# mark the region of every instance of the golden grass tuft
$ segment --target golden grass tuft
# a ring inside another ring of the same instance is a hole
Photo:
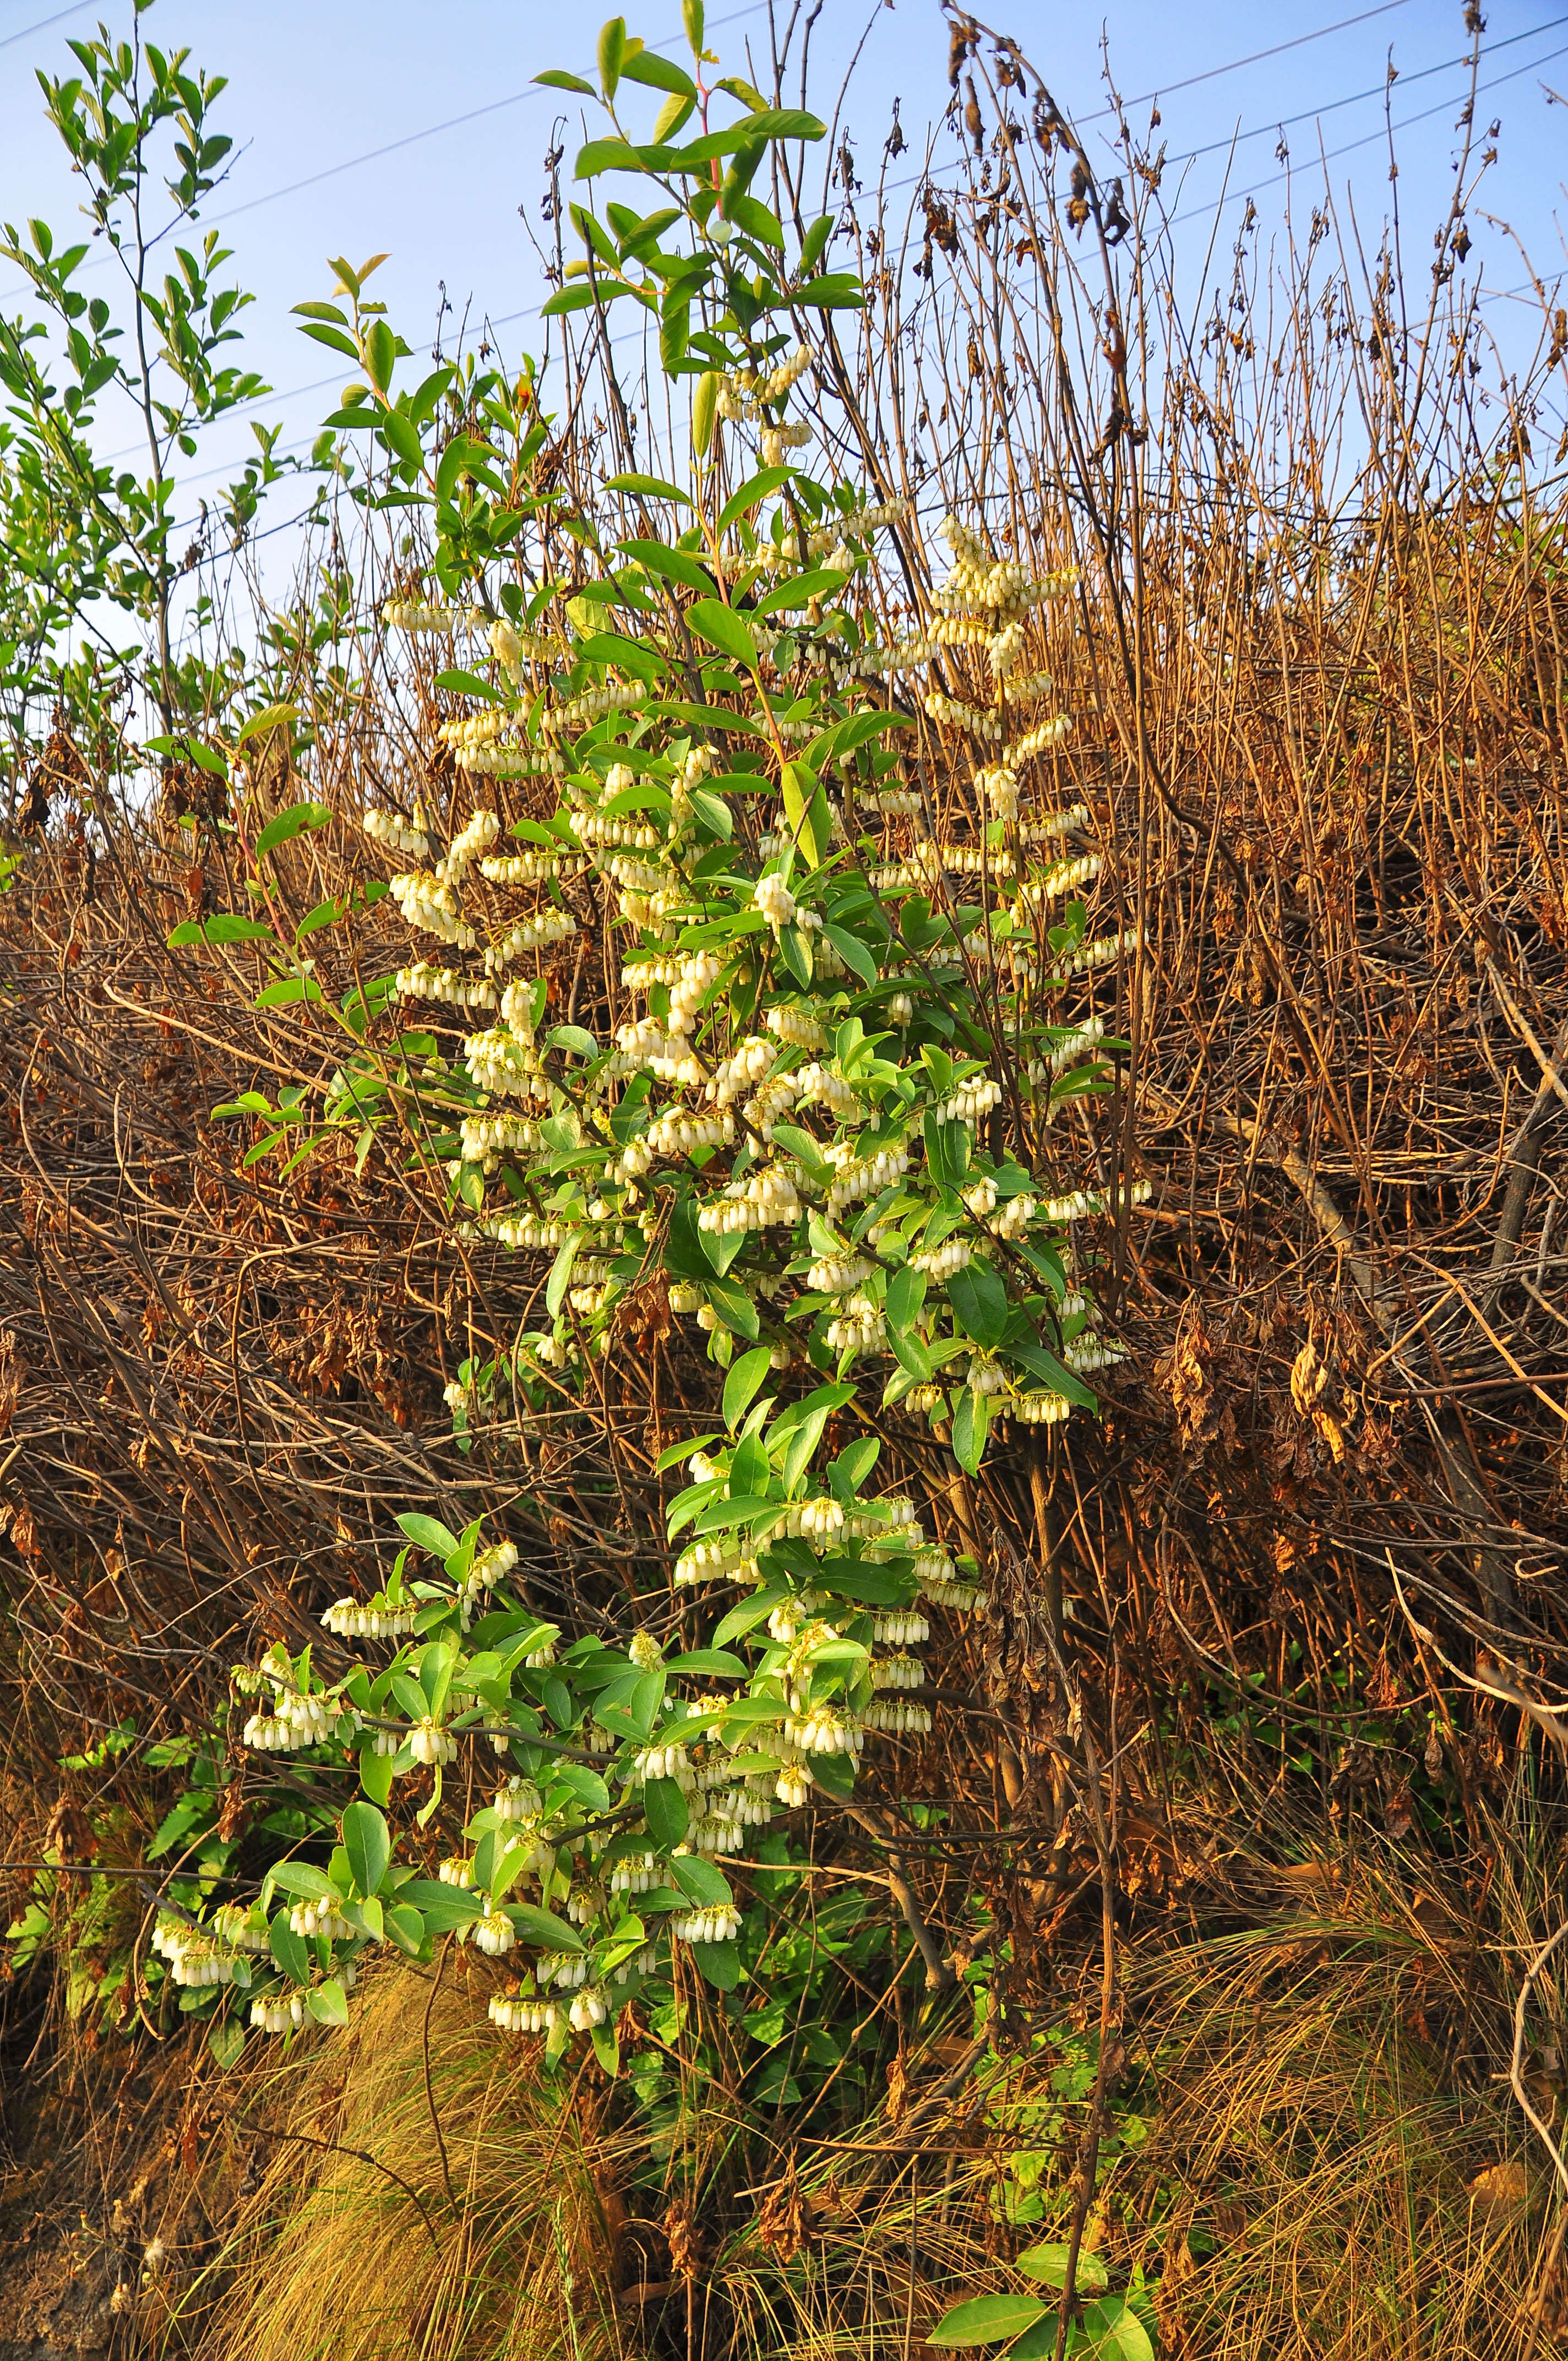
[[[351,2033],[277,2070],[269,2087],[280,2136],[222,2262],[234,2288],[210,2361],[454,2361],[460,2353],[502,2361],[608,2361],[623,2351],[616,2332],[614,2198],[609,2192],[609,2144],[596,2134],[604,2084],[549,2083],[531,2053],[499,2040],[485,2019],[483,1993],[398,1972],[373,1982]]]

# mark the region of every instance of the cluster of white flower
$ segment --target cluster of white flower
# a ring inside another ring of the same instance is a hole
[[[675,1562],[674,1581],[681,1586],[721,1579],[731,1579],[741,1582],[756,1579],[759,1569],[756,1557],[743,1542],[727,1535],[691,1543]]]
[[[992,1235],[1002,1240],[1012,1242],[1025,1236],[1038,1210],[1038,1199],[1026,1192],[1020,1192],[1006,1201],[999,1212],[988,1220],[986,1225]]]
[[[808,1290],[831,1294],[847,1293],[871,1276],[872,1266],[865,1257],[849,1248],[814,1261],[806,1278]]]
[[[1111,963],[1124,955],[1135,952],[1140,944],[1139,929],[1135,926],[1109,937],[1099,939],[1082,947],[1067,961],[1062,972],[1067,974],[1083,972]]]
[[[804,448],[811,442],[813,429],[804,422],[785,422],[762,428],[759,439],[759,450],[764,467],[775,467],[781,464],[787,450]]]
[[[553,653],[552,642],[544,635],[518,629],[503,616],[493,622],[488,634],[489,644],[493,653],[510,674],[518,675],[526,661],[545,661]]]
[[[466,1009],[477,1007],[493,1010],[497,1005],[496,990],[490,981],[467,979],[455,970],[434,967],[423,961],[397,971],[393,987],[399,994],[424,999]]]
[[[260,1752],[287,1752],[323,1743],[345,1719],[351,1728],[357,1726],[357,1717],[336,1697],[277,1689],[271,1712],[252,1714],[242,1731],[242,1744]]]
[[[375,841],[391,850],[423,860],[429,858],[430,845],[417,809],[414,822],[411,826],[402,821],[395,815],[371,808],[365,811],[362,822],[364,832]]]
[[[569,879],[580,873],[583,863],[575,861],[564,868],[564,855],[559,852],[535,847],[522,853],[485,857],[479,862],[480,873],[488,882],[514,885],[533,884],[564,875]]]
[[[818,1049],[826,1045],[823,1027],[809,1010],[791,1003],[777,1003],[768,1010],[765,1020],[767,1027],[784,1044],[810,1050]]]
[[[215,1939],[213,1930],[161,1914],[156,1922],[150,1946],[167,1961],[171,1980],[178,1985],[198,1989],[233,1982],[236,1965],[236,1950]]]
[[[795,897],[780,873],[769,871],[758,882],[753,889],[752,902],[776,935],[795,919],[797,908]]]
[[[482,609],[471,607],[455,608],[431,602],[397,598],[386,600],[381,610],[382,621],[389,628],[411,635],[424,634],[447,637],[461,628],[474,626],[483,620]]]
[[[924,1272],[933,1285],[941,1285],[957,1271],[967,1267],[973,1257],[973,1248],[968,1241],[954,1235],[935,1247],[923,1249],[909,1257],[912,1268]]]
[[[536,1784],[521,1776],[510,1775],[504,1781],[492,1798],[491,1807],[499,1824],[510,1825],[537,1818],[543,1809],[542,1798]]]
[[[814,1062],[797,1071],[792,1078],[796,1103],[803,1107],[819,1102],[837,1116],[846,1117],[857,1111],[861,1104],[855,1086],[831,1067]]]
[[[938,1121],[963,1123],[971,1126],[1000,1103],[1003,1094],[1000,1083],[993,1079],[983,1075],[977,1075],[960,1082],[950,1098],[937,1109]]]
[[[461,767],[471,774],[488,777],[506,778],[543,775],[564,776],[566,761],[555,749],[539,750],[525,745],[498,741],[486,741],[458,752],[457,759]]]
[[[526,1994],[510,1995],[498,1993],[490,1999],[488,2013],[489,2021],[505,2032],[538,2034],[553,2032],[560,2021],[560,2012],[554,2004]]]
[[[417,1602],[411,1599],[394,1608],[382,1592],[363,1604],[347,1597],[335,1601],[319,1618],[323,1626],[340,1637],[381,1639],[400,1637],[415,1629],[419,1609]]]
[[[547,727],[558,733],[580,731],[611,713],[631,711],[647,699],[647,686],[640,682],[609,682],[548,710],[543,718]]]
[[[1128,1347],[1118,1342],[1089,1335],[1081,1335],[1069,1342],[1064,1349],[1062,1357],[1067,1367],[1076,1374],[1087,1375],[1103,1367],[1113,1367],[1128,1357]]]
[[[826,1341],[830,1351],[839,1354],[868,1352],[883,1342],[886,1334],[885,1316],[883,1308],[871,1302],[863,1294],[854,1293],[846,1298],[837,1314],[828,1324]]]
[[[542,1954],[534,1963],[534,1978],[539,1986],[544,1988],[553,1983],[562,1992],[576,1990],[587,1982],[589,1971],[589,1960],[582,1952],[559,1951]]]
[[[462,918],[456,895],[451,885],[426,870],[395,875],[389,882],[389,892],[407,925],[464,949],[472,949],[477,939],[476,929]]]
[[[249,2023],[252,2028],[269,2034],[281,2034],[301,2028],[305,2022],[306,2009],[304,1995],[297,1991],[291,1993],[278,1993],[258,1997],[252,2003],[249,2013]]]
[[[849,1204],[876,1196],[908,1171],[910,1159],[907,1146],[900,1140],[878,1149],[869,1156],[856,1156],[849,1143],[842,1144],[842,1160],[837,1160],[831,1148],[828,1159],[839,1163],[827,1197],[825,1211],[828,1221],[835,1221]]]
[[[458,1742],[455,1734],[436,1722],[433,1717],[428,1714],[414,1720],[408,1732],[407,1744],[415,1763],[427,1766],[443,1765],[455,1760]]]
[[[673,1938],[686,1944],[708,1944],[733,1941],[739,1932],[740,1914],[732,1904],[723,1904],[697,1909],[689,1915],[671,1917],[670,1929]]]
[[[494,811],[483,807],[476,809],[464,828],[452,840],[445,854],[434,863],[434,874],[442,884],[455,887],[460,886],[468,867],[494,843],[499,832],[499,822]]]
[[[927,1620],[915,1609],[901,1609],[887,1611],[873,1619],[873,1638],[878,1643],[902,1650],[925,1643],[930,1636],[930,1627]]]
[[[880,1734],[903,1736],[929,1734],[934,1725],[929,1708],[905,1699],[873,1698],[865,1710],[862,1722],[867,1730]]]
[[[516,921],[485,950],[485,967],[493,972],[510,964],[528,951],[550,947],[576,934],[577,921],[568,910],[547,906],[535,916]]]
[[[1000,709],[979,707],[938,690],[927,690],[922,699],[926,712],[935,720],[960,727],[980,737],[1000,739],[1003,733],[1006,719]]]
[[[464,1044],[464,1057],[476,1087],[492,1095],[510,1094],[548,1104],[548,1087],[542,1076],[539,1054],[531,1041],[520,1040],[514,1032],[501,1026],[467,1037]]]
[[[460,1128],[463,1156],[469,1162],[486,1162],[509,1150],[525,1153],[538,1147],[541,1136],[538,1123],[532,1119],[517,1115],[488,1114],[463,1117]]]
[[[1021,889],[1019,899],[1022,905],[1030,906],[1058,897],[1093,881],[1100,873],[1103,864],[1102,855],[1090,853],[1058,862],[1041,877],[1027,884]]]
[[[501,1957],[515,1947],[517,1939],[516,1929],[504,1910],[491,1905],[480,1916],[467,1923],[476,1949],[490,1957]]]
[[[346,1941],[352,1938],[356,1931],[339,1910],[335,1896],[329,1895],[319,1898],[304,1898],[295,1901],[290,1910],[289,1922],[291,1932],[305,1938],[322,1937],[334,1941]]]

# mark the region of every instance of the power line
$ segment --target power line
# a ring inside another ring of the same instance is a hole
[[[1477,97],[1555,60],[1568,52],[1567,45],[1475,87]],[[1321,160],[1326,163],[1374,143],[1386,136],[1381,128],[1325,152]],[[1437,104],[1387,126],[1388,130],[1397,133],[1447,111],[1452,100]],[[1261,181],[1244,189],[1228,192],[1218,201],[1220,207],[1245,200],[1277,184],[1270,181]],[[1171,217],[1168,226],[1205,216],[1212,211],[1211,206],[1199,206]]]
[[[77,0],[77,5],[66,8],[11,35],[0,39],[0,49],[8,48],[85,11],[93,0]]]
[[[379,148],[348,159],[305,178],[264,193],[218,214],[200,217],[214,225],[310,188],[456,127],[460,127],[539,94],[537,84],[531,84],[521,91],[454,117],[423,127]],[[762,11],[767,0],[750,0],[750,5],[711,21],[709,29],[716,31]],[[27,282],[0,295],[0,302],[7,302],[29,291]],[[661,50],[675,45],[682,37],[674,34],[649,46]],[[110,258],[101,255],[84,266],[82,273],[104,265]],[[68,9],[63,15],[78,13]]]
[[[1469,65],[1470,51],[1407,74],[1398,73],[1362,91],[1335,99],[1269,124],[1263,124],[1166,159],[1168,164],[1179,164],[1285,128],[1315,119],[1368,99],[1384,96],[1397,83],[1407,86],[1456,68]],[[1479,54],[1486,57],[1529,39],[1544,36],[1568,23],[1567,13],[1531,29],[1484,46]]]
[[[1285,53],[1345,29],[1352,28],[1408,4],[1408,0],[1381,0],[1381,4],[1359,14],[1277,45],[1232,60],[1135,97],[1076,118],[1080,122],[1093,122],[1121,111],[1173,95],[1219,77]]]

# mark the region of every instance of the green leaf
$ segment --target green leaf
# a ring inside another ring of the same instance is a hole
[[[782,227],[776,215],[759,200],[743,191],[737,191],[726,195],[724,207],[726,217],[756,240],[783,251],[785,243]]]
[[[508,1906],[508,1914],[522,1939],[540,1948],[580,1953],[586,1948],[578,1929],[548,1910],[534,1905],[512,1904]]]
[[[597,60],[603,92],[607,102],[613,100],[619,82],[626,40],[626,29],[623,17],[609,19],[603,27],[598,37]]]
[[[215,2018],[209,2026],[206,2037],[207,2047],[221,2070],[228,2071],[238,2062],[246,2044],[246,2032],[243,2023],[233,2017]]]
[[[1124,2297],[1108,2297],[1102,2301],[1084,2305],[1081,2320],[1081,2334],[1101,2361],[1154,2361],[1154,2346],[1145,2324]]]
[[[727,1326],[735,1333],[754,1340],[759,1335],[760,1323],[755,1304],[744,1288],[736,1282],[716,1277],[706,1280],[705,1285],[709,1301]]]
[[[728,1373],[723,1390],[722,1406],[726,1424],[732,1432],[766,1379],[771,1365],[771,1348],[759,1345],[738,1359]]]
[[[781,466],[762,469],[740,486],[725,503],[718,519],[718,531],[722,533],[757,504],[788,481],[796,471],[789,467]]]
[[[804,856],[812,868],[819,866],[827,855],[831,829],[831,816],[825,789],[819,785],[816,774],[801,763],[786,763],[782,771],[781,790],[785,816]],[[802,981],[809,984],[809,974]]]
[[[868,985],[875,984],[878,971],[874,956],[866,945],[844,928],[828,923],[823,927],[824,936],[833,946],[850,971]]]
[[[493,686],[473,673],[462,668],[448,668],[435,675],[434,684],[438,688],[450,692],[477,697],[489,703],[500,702],[499,693]]]
[[[361,1788],[373,1803],[383,1806],[389,1799],[393,1776],[393,1757],[378,1753],[371,1741],[361,1748],[358,1758]]]
[[[636,150],[619,136],[588,141],[579,152],[576,161],[574,176],[578,179],[588,179],[607,170],[632,170],[640,173],[647,169]]]
[[[689,496],[677,487],[664,479],[633,471],[619,474],[606,479],[606,489],[631,492],[641,496],[664,498],[689,507],[693,505]]]
[[[572,1270],[582,1239],[579,1231],[569,1234],[556,1253],[547,1280],[545,1299],[546,1308],[553,1319],[558,1314],[570,1286]]]
[[[696,84],[684,71],[654,51],[644,49],[625,59],[620,71],[626,79],[696,102],[698,95]]]
[[[1006,2341],[1033,2325],[1048,2308],[1036,2300],[1022,2294],[1000,2294],[973,2299],[950,2309],[927,2335],[927,2342],[938,2346],[970,2347]]]
[[[311,1961],[305,1938],[292,1931],[285,1916],[280,1914],[271,1919],[269,1928],[269,1943],[273,1960],[281,1971],[297,1985],[302,1986],[309,1982]]]
[[[669,1851],[685,1838],[690,1820],[685,1793],[673,1778],[645,1781],[642,1793],[644,1817],[655,1847],[662,1851]]]
[[[381,1812],[369,1803],[356,1800],[345,1808],[340,1825],[342,1839],[357,1894],[365,1898],[377,1894],[390,1861],[391,1841],[388,1825]]]
[[[756,599],[753,611],[762,616],[776,610],[802,609],[813,599],[842,588],[849,577],[839,568],[817,567],[785,580]]]
[[[672,1880],[690,1902],[703,1908],[727,1906],[733,1902],[732,1891],[726,1878],[711,1861],[700,1855],[675,1855],[668,1864]]]
[[[269,731],[282,724],[291,722],[297,719],[298,707],[291,703],[275,703],[258,711],[248,718],[239,730],[235,741],[236,750],[244,745],[253,736],[262,731]]]
[[[418,1908],[403,1904],[387,1907],[385,1914],[385,1923],[388,1938],[409,1956],[417,1957],[423,1946],[426,1931],[422,1916]]]
[[[423,469],[423,451],[417,427],[408,416],[399,410],[388,410],[381,412],[377,422],[381,434],[398,460],[416,471]]]
[[[269,1872],[271,1883],[277,1889],[313,1901],[324,1900],[333,1891],[332,1883],[323,1871],[313,1864],[295,1861],[285,1861],[273,1865]]]
[[[743,620],[733,609],[714,598],[697,598],[687,610],[686,621],[707,642],[736,661],[754,671],[758,661],[755,641]]]
[[[952,1447],[959,1465],[970,1477],[976,1474],[983,1458],[989,1419],[989,1398],[966,1386],[959,1392],[952,1423]]]
[[[458,1541],[444,1524],[417,1511],[399,1514],[396,1522],[408,1539],[443,1562],[455,1554],[459,1546]]]
[[[455,1931],[484,1914],[484,1898],[475,1893],[430,1879],[411,1879],[399,1889],[399,1905],[411,1905],[418,1910],[428,1932],[445,1933]],[[389,1924],[396,1913],[389,1909],[387,1914]]]
[[[315,830],[327,827],[334,816],[330,807],[313,803],[302,803],[276,815],[261,830],[256,841],[255,852],[258,859],[307,830]]]
[[[861,308],[864,303],[864,294],[860,281],[851,272],[828,273],[814,279],[797,290],[791,300],[801,305],[822,309]]]
[[[312,977],[291,977],[280,980],[267,986],[255,996],[254,1006],[259,1010],[312,1001],[320,1002],[323,998],[321,988]]]
[[[595,95],[591,83],[580,77],[563,70],[554,69],[541,72],[532,78],[536,83],[551,87],[565,89],[579,94]]]
[[[396,361],[396,343],[391,330],[385,318],[377,318],[365,335],[364,351],[365,366],[374,386],[383,394],[389,390]]]
[[[964,1333],[984,1349],[992,1350],[1001,1344],[1008,1320],[1008,1302],[1005,1283],[993,1267],[980,1261],[974,1261],[950,1274],[946,1282],[947,1297]]]
[[[635,539],[620,542],[616,547],[641,564],[649,572],[694,590],[701,597],[712,598],[716,587],[707,573],[693,555],[655,540]]]
[[[687,1947],[691,1958],[707,1982],[721,1992],[729,1992],[736,1989],[740,1980],[741,1971],[737,1944],[732,1943],[698,1943]]]
[[[1027,2277],[1058,2289],[1065,2287],[1069,2248],[1066,2244],[1047,2242],[1030,2247],[1016,2257],[1016,2268]],[[1080,2296],[1104,2290],[1109,2283],[1105,2264],[1097,2255],[1080,2249],[1075,2274],[1075,2291]]]
[[[266,924],[236,914],[219,913],[204,921],[187,921],[175,928],[168,938],[169,948],[180,948],[199,942],[213,945],[241,941],[265,940],[276,943],[272,931]]]
[[[337,2027],[346,2026],[348,2020],[348,2008],[346,1993],[341,1982],[335,1979],[330,1979],[311,1990],[307,1997],[307,2007],[310,2014],[317,2022]]]

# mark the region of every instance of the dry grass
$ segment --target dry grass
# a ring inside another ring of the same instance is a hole
[[[269,2163],[217,2265],[234,2292],[205,2350],[217,2361],[445,2361],[478,2350],[499,2361],[598,2361],[622,2353],[613,2298],[621,2206],[612,2192],[618,2141],[601,2129],[606,2091],[597,2073],[552,2085],[531,2059],[496,2041],[484,2017],[484,1997],[458,1984],[395,1973],[375,1981],[365,2010],[343,2041],[249,2080],[249,2102],[275,2129]]]

